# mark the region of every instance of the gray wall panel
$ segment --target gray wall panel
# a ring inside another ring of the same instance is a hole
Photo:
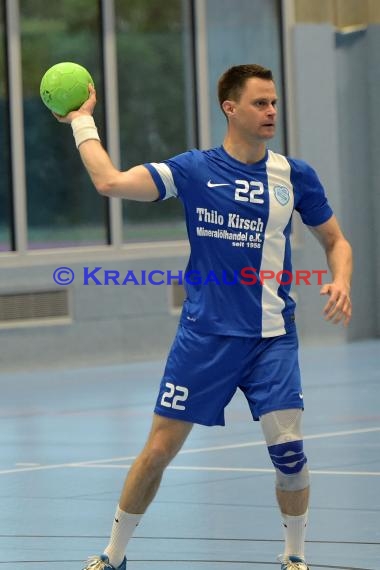
[[[380,93],[380,65],[379,61],[380,45],[380,25],[371,25],[367,31],[368,41],[368,75],[369,97],[370,126],[365,125],[364,128],[367,134],[369,132],[371,167],[371,189],[372,193],[371,197],[370,206],[372,209],[372,220],[374,231],[373,243],[375,251],[372,250],[370,260],[373,265],[375,274],[374,283],[375,297],[371,309],[376,316],[376,334],[380,337],[380,300],[378,292],[380,287],[380,192],[380,117],[379,109]]]
[[[296,25],[294,33],[296,81],[299,121],[300,156],[315,166],[326,189],[331,203],[345,234],[353,246],[355,266],[352,295],[354,310],[352,323],[347,331],[325,326],[319,317],[320,303],[316,302],[311,288],[299,292],[300,308],[306,309],[298,313],[299,329],[308,340],[327,339],[358,339],[374,336],[378,330],[376,319],[376,270],[378,279],[379,232],[374,223],[374,209],[379,206],[376,189],[376,173],[378,169],[378,159],[370,144],[372,139],[376,147],[380,133],[379,122],[376,118],[375,101],[379,100],[379,83],[378,63],[375,57],[379,29],[343,37],[335,34],[334,28],[329,25]],[[310,263],[322,265],[324,257],[317,245],[312,244],[309,237],[305,235],[305,240],[295,254],[296,266],[307,267]]]
[[[328,25],[308,25],[296,25],[294,32],[294,61],[296,80],[295,88],[299,131],[298,135],[299,145],[299,157],[307,161],[317,172],[325,188],[332,206],[337,216],[341,219],[341,210],[338,126],[336,91],[336,70],[334,36],[333,28]],[[298,288],[298,302],[297,321],[301,339],[310,342],[341,341],[345,339],[346,334],[343,329],[325,323],[321,314],[326,298],[320,298],[318,286]],[[306,228],[303,228],[300,246],[294,252],[294,264],[296,269],[326,269],[325,255],[320,245]],[[325,283],[329,281],[326,277],[322,280]]]
[[[337,107],[339,130],[339,140],[342,217],[345,232],[352,245],[354,251],[355,267],[353,278],[352,297],[354,309],[352,325],[349,329],[349,338],[365,338],[374,335],[376,330],[376,313],[374,306],[376,295],[375,281],[376,269],[373,261],[376,255],[374,233],[372,195],[374,191],[371,172],[376,163],[371,159],[370,134],[372,127],[372,114],[369,102],[369,92],[368,77],[370,70],[368,64],[369,46],[367,33],[358,33],[347,36],[337,36],[336,52],[337,70]]]

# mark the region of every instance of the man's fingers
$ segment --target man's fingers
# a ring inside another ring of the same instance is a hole
[[[344,326],[348,326],[349,323],[351,319],[352,313],[352,306],[351,301],[348,297],[346,301],[346,302],[342,311],[343,311],[344,317],[344,323],[343,321]]]
[[[87,100],[84,102],[80,108],[81,111],[92,114],[96,104],[96,91],[92,84],[89,84],[88,88],[89,92],[89,96]]]
[[[351,302],[348,296],[344,294],[337,294],[332,296],[326,304],[323,311],[325,316],[325,321],[332,321],[333,324],[337,324],[343,320],[346,327],[351,319]]]
[[[60,122],[62,123],[69,122],[66,119],[67,115],[66,117],[58,114],[54,112],[52,112],[53,116]]]
[[[332,295],[329,299],[324,308],[323,311],[324,314],[326,319],[329,320],[334,316],[334,313],[336,309],[336,304],[338,300],[338,299],[337,295]]]

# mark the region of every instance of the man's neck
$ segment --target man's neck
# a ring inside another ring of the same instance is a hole
[[[238,141],[234,140],[227,134],[223,142],[223,147],[228,154],[237,160],[243,163],[250,164],[256,163],[264,158],[266,153],[266,146],[265,142],[248,143],[245,141],[240,140]]]

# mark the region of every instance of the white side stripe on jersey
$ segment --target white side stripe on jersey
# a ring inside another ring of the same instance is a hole
[[[178,197],[178,191],[175,185],[171,171],[167,164],[163,163],[151,163],[151,164],[156,170],[160,176],[163,183],[165,187],[166,193],[164,199],[167,199],[171,197]]]
[[[267,165],[268,188],[269,194],[269,212],[262,254],[261,270],[271,270],[276,274],[284,269],[284,263],[286,239],[283,233],[293,211],[294,203],[293,187],[290,178],[291,171],[290,165],[284,156],[269,151]],[[265,281],[262,292],[262,336],[267,337],[285,334],[284,320],[282,314],[285,304],[282,298],[278,296],[278,289],[279,285],[275,278]],[[274,190],[276,186],[286,188],[289,193],[289,199],[287,203],[282,204],[276,199]]]

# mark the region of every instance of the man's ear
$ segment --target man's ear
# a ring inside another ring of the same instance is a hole
[[[235,112],[236,106],[235,102],[231,100],[227,100],[222,103],[222,108],[227,117],[231,117]]]

